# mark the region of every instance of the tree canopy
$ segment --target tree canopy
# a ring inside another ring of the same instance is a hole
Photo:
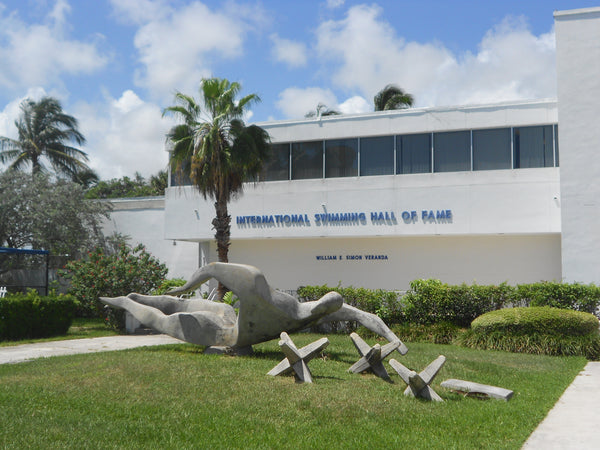
[[[148,179],[146,179],[137,171],[133,179],[126,176],[105,181],[105,180],[100,181],[86,191],[85,197],[89,199],[133,198],[134,197],[163,196],[168,184],[168,175],[166,171],[162,170]]]
[[[49,250],[52,254],[69,255],[77,258],[97,245],[103,244],[103,236],[101,230],[101,221],[109,216],[110,207],[108,203],[85,200],[82,187],[72,182],[64,180],[52,181],[48,175],[42,174],[31,175],[13,171],[0,172],[0,246],[19,248],[31,248]]]
[[[228,250],[230,243],[230,221],[227,206],[231,199],[242,192],[244,182],[256,179],[269,155],[270,147],[270,138],[266,131],[255,125],[246,126],[243,120],[243,113],[254,103],[261,100],[255,93],[237,99],[242,87],[239,83],[219,78],[202,79],[199,92],[200,96],[199,101],[188,95],[177,92],[175,98],[176,105],[166,108],[162,114],[173,114],[183,122],[171,129],[167,136],[172,145],[171,163],[176,172],[180,172],[189,166],[193,184],[205,198],[214,199],[216,215],[212,222],[214,228],[219,261],[228,263]],[[221,298],[225,290],[221,288]]]
[[[64,176],[72,180],[77,180],[78,173],[91,170],[86,164],[88,160],[86,153],[70,144],[74,142],[78,145],[84,145],[85,139],[78,129],[78,121],[73,117],[64,113],[60,102],[52,97],[44,97],[38,101],[27,99],[20,104],[21,113],[19,119],[15,123],[18,133],[17,139],[0,136],[0,162],[8,164],[9,169],[20,170],[30,167],[33,174],[48,172],[48,162],[57,175]]]
[[[380,91],[374,96],[374,111],[381,111],[403,109],[409,108],[413,105],[414,99],[412,95],[407,93],[397,86],[393,84],[389,84]]]

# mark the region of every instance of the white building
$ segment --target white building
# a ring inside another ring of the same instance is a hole
[[[600,8],[555,13],[557,45],[558,99],[438,108],[431,108],[326,117],[258,124],[271,134],[275,156],[258,184],[247,184],[243,196],[228,205],[232,220],[230,261],[251,264],[261,268],[274,287],[292,290],[309,283],[404,290],[412,279],[435,277],[449,283],[519,283],[552,280],[600,282],[599,184],[600,160],[595,154],[600,146],[600,129],[597,125],[600,94]],[[211,222],[214,215],[213,201],[205,201],[190,185],[166,190],[162,236],[171,247],[159,257],[177,269],[169,275],[188,277],[198,265],[217,260]],[[116,219],[113,213],[114,229],[128,234],[129,215]]]

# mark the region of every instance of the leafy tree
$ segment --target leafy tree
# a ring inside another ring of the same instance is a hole
[[[89,168],[85,163],[88,159],[86,153],[67,144],[74,142],[81,146],[85,143],[85,139],[78,129],[78,121],[73,117],[62,112],[62,106],[57,99],[50,97],[45,97],[37,102],[29,99],[24,100],[20,105],[21,111],[20,118],[15,122],[18,132],[18,139],[12,139],[0,136],[0,162],[9,164],[9,169],[20,170],[30,165],[33,175],[48,171],[43,161],[48,161],[57,175],[64,175],[71,179],[75,179],[78,173]]]
[[[105,317],[105,307],[99,300],[99,296],[110,297],[121,296],[133,292],[144,294],[149,294],[164,282],[168,269],[164,264],[147,252],[144,245],[140,244],[134,248],[127,245],[122,245],[112,254],[99,247],[88,253],[86,258],[68,262],[64,269],[58,274],[70,282],[69,294],[73,295],[81,303],[79,315]],[[110,325],[119,328],[124,328],[124,323],[122,311],[111,311],[107,318]]]
[[[168,173],[164,170],[146,180],[138,171],[133,179],[126,176],[118,179],[114,179],[107,181],[100,181],[86,192],[86,198],[91,199],[128,198],[136,197],[157,196],[163,196],[168,183]]]
[[[176,105],[166,108],[162,114],[174,114],[184,122],[171,129],[166,138],[173,144],[172,165],[176,172],[181,172],[191,161],[191,180],[205,199],[210,198],[215,201],[216,216],[212,222],[215,231],[218,259],[222,262],[228,262],[228,250],[230,243],[230,227],[231,217],[228,213],[228,202],[242,191],[244,182],[256,179],[269,155],[270,138],[266,131],[255,125],[246,126],[242,119],[245,109],[261,99],[254,93],[235,100],[242,87],[239,83],[217,78],[202,79],[200,88],[201,102],[196,101],[193,97],[177,92],[175,97]],[[219,285],[219,299],[225,294],[226,289]]]
[[[389,84],[380,91],[374,96],[374,111],[381,111],[403,109],[409,108],[413,105],[414,99],[412,95],[405,92],[399,87],[393,84]]]
[[[319,103],[314,111],[309,111],[309,112],[305,114],[305,118],[320,117],[336,115],[340,115],[341,113],[340,112],[336,110],[330,109],[324,104],[323,103]]]
[[[101,222],[103,218],[108,218],[110,207],[107,203],[85,201],[82,186],[65,180],[52,181],[48,175],[39,173],[33,176],[19,172],[8,170],[0,174],[0,246],[19,248],[29,247],[48,250],[53,254],[70,255],[75,258],[104,241],[101,231]]]

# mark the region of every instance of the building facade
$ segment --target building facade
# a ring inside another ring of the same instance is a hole
[[[248,183],[242,196],[228,205],[232,220],[230,261],[254,265],[261,268],[273,286],[290,291],[307,284],[347,285],[400,290],[408,289],[411,279],[438,278],[447,283],[519,283],[559,280],[599,283],[600,251],[598,192],[600,129],[596,124],[600,86],[600,8],[555,13],[557,45],[558,99],[438,108],[423,108],[265,123],[258,124],[271,134],[274,156],[257,183]],[[195,267],[217,260],[211,221],[214,216],[213,202],[204,200],[191,186],[170,187],[165,195],[163,241],[186,245],[186,261]],[[174,275],[187,276],[180,268]]]

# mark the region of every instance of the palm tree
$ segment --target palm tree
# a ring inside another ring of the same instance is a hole
[[[319,118],[321,117],[334,115],[338,115],[342,114],[340,112],[336,110],[330,109],[324,104],[323,103],[319,103],[314,111],[309,111],[309,112],[305,114],[305,118],[310,118],[315,117]]]
[[[374,96],[374,110],[379,111],[403,109],[410,108],[413,104],[414,100],[413,96],[405,92],[399,87],[393,84],[389,84],[380,91]]]
[[[24,100],[20,105],[21,115],[15,123],[18,131],[18,136],[17,140],[0,136],[0,162],[9,164],[9,169],[19,170],[31,164],[33,174],[48,171],[43,161],[48,160],[56,173],[74,179],[78,173],[90,169],[85,163],[88,159],[86,153],[67,144],[72,141],[82,146],[85,142],[84,136],[79,132],[77,119],[63,112],[60,102],[52,97],[45,97],[36,102],[29,99]]]
[[[235,100],[242,87],[239,83],[217,78],[202,79],[200,87],[202,105],[192,97],[178,92],[175,96],[176,105],[164,109],[163,115],[170,113],[182,119],[183,123],[173,127],[167,135],[167,139],[172,145],[171,168],[180,173],[188,166],[191,170],[191,181],[205,199],[209,198],[215,201],[216,217],[211,221],[215,231],[218,258],[219,262],[228,262],[228,251],[230,243],[230,227],[231,217],[228,213],[228,202],[242,191],[244,182],[256,179],[269,155],[270,137],[266,131],[255,125],[246,126],[242,119],[245,108],[260,100],[256,93]],[[227,290],[219,284],[219,297],[221,298]]]

